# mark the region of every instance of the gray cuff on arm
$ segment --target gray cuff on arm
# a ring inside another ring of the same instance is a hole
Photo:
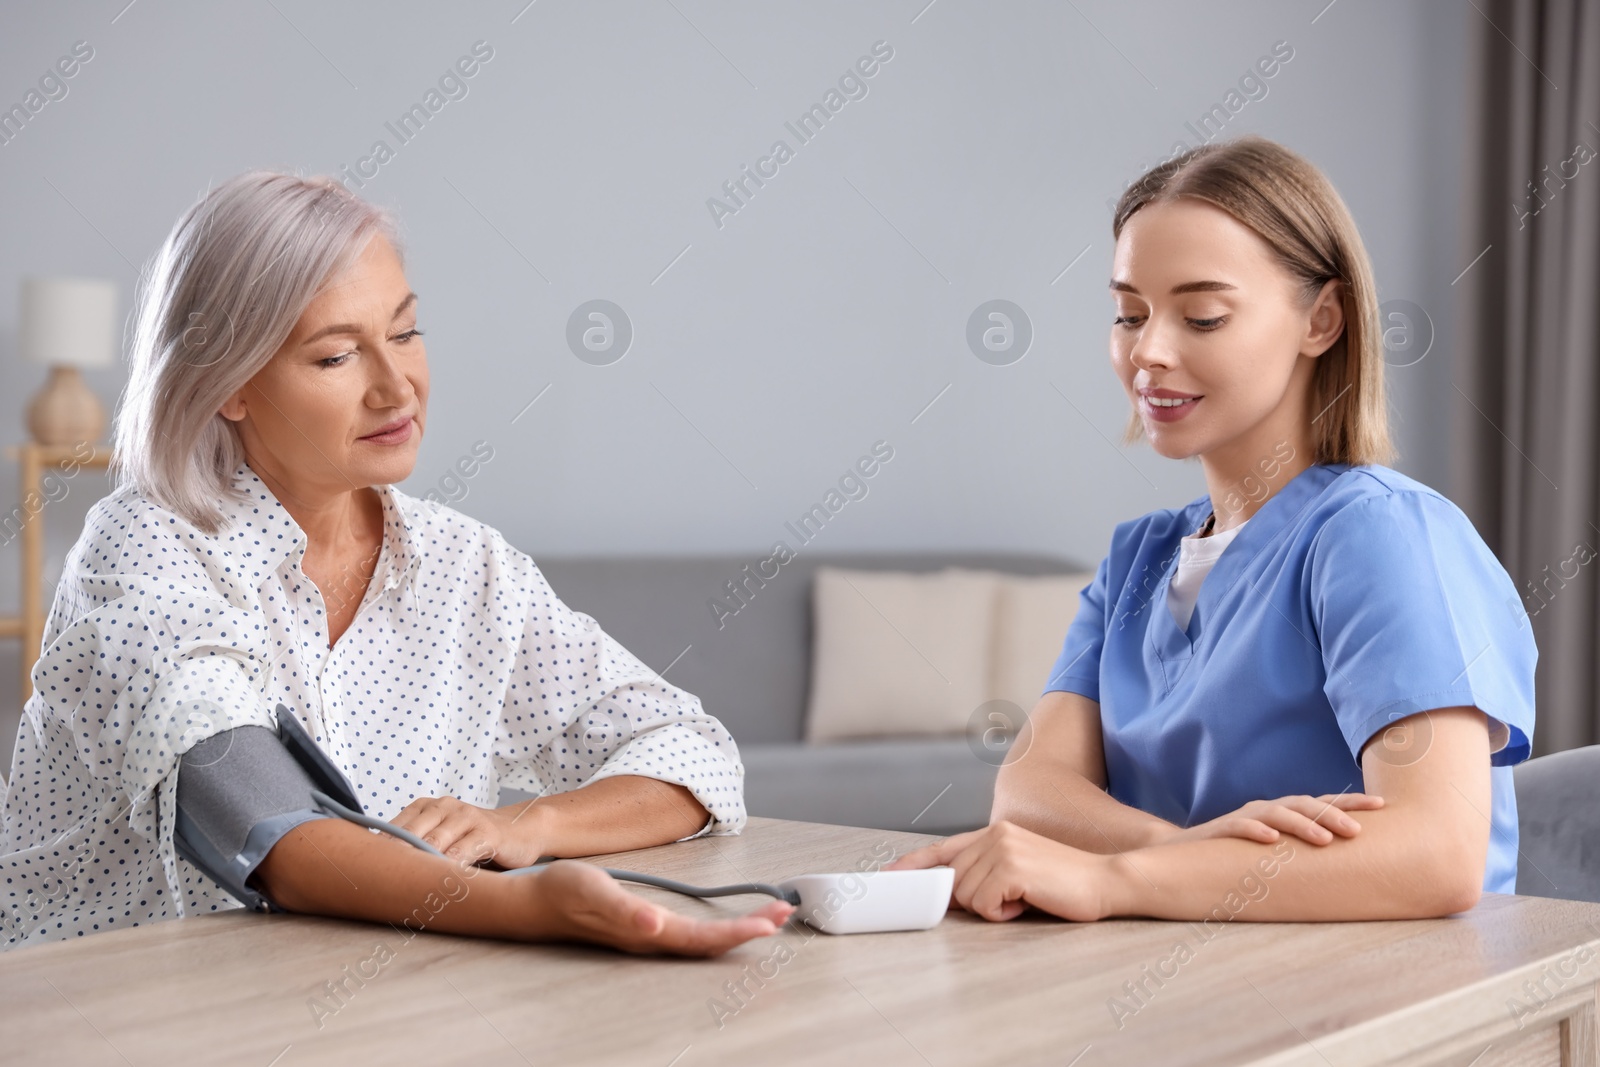
[[[289,830],[312,819],[334,817],[320,810],[310,793],[320,787],[272,729],[253,725],[227,730],[200,741],[181,757],[177,774],[177,813],[174,841],[177,852],[250,909],[279,912],[283,910],[247,883],[263,858]]]

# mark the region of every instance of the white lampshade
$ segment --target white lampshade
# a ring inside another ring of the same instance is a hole
[[[114,364],[117,352],[117,283],[108,280],[64,277],[45,278],[29,277],[22,280],[19,334],[19,349],[24,359],[43,365],[82,368],[108,367]]]

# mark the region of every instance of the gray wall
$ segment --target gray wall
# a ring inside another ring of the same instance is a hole
[[[356,163],[456,60],[482,39],[494,56],[359,192],[400,212],[435,380],[427,439],[408,491],[424,493],[480,438],[496,450],[460,505],[535,555],[745,552],[756,558],[878,438],[896,455],[823,533],[818,549],[1008,549],[1097,561],[1115,522],[1204,492],[1199,467],[1116,445],[1127,408],[1107,363],[1110,199],[1171,149],[1278,39],[1295,55],[1225,127],[1280,139],[1326,169],[1363,228],[1384,298],[1408,298],[1428,309],[1439,332],[1428,359],[1391,374],[1404,470],[1449,492],[1444,436],[1452,281],[1472,256],[1456,246],[1465,90],[1459,80],[1473,7],[1449,2],[990,3],[962,0],[761,4],[708,2],[402,4],[111,2],[7,8],[0,15],[0,103],[9,106],[80,39],[96,54],[0,153],[0,442],[23,439],[22,408],[46,372],[16,360],[16,289],[23,274],[75,273],[117,279],[129,300],[138,267],[207,185],[255,165],[327,173]],[[1030,352],[1008,367],[980,363],[964,341],[968,315],[992,297],[1021,304],[1035,329]],[[564,340],[569,314],[594,297],[623,306],[636,332],[625,358],[604,367],[579,361]],[[785,129],[880,39],[895,53],[810,144]],[[795,156],[719,228],[705,202],[782,138]],[[48,508],[51,581],[104,477],[80,473],[67,499]],[[0,709],[14,714],[15,642],[0,642]],[[16,544],[0,548],[0,605],[16,604]],[[120,370],[90,375],[109,410],[124,382]],[[0,501],[15,499],[15,466],[0,464]]]

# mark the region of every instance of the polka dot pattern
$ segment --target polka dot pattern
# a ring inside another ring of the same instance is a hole
[[[239,906],[238,902],[176,853],[172,844],[178,759],[193,743],[237,725],[273,725],[281,701],[345,773],[368,813],[390,819],[417,797],[450,796],[494,807],[502,786],[552,794],[623,773],[683,784],[712,815],[699,834],[734,834],[744,826],[743,769],[732,735],[693,696],[666,683],[585,615],[563,605],[533,561],[494,529],[442,505],[381,485],[386,529],[376,569],[351,624],[330,650],[323,592],[304,575],[305,534],[251,469],[240,464],[223,528],[211,536],[128,488],[97,502],[66,562],[19,727],[0,833],[0,890],[6,948]]]

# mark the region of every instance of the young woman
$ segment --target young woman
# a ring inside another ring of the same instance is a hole
[[[1435,491],[1380,464],[1390,456],[1375,289],[1368,257],[1345,205],[1319,170],[1275,142],[1249,137],[1195,148],[1153,169],[1123,195],[1114,217],[1112,364],[1135,410],[1129,437],[1141,433],[1163,457],[1200,459],[1209,492],[1183,508],[1160,510],[1120,525],[1073,622],[1044,694],[999,775],[991,826],[915,851],[893,867],[955,866],[955,903],[991,920],[1011,919],[1031,906],[1074,921],[1128,914],[1172,919],[1339,920],[1441,916],[1472,907],[1483,891],[1514,892],[1518,828],[1510,765],[1528,757],[1534,725],[1534,643],[1515,586],[1459,509]]]
[[[512,867],[738,831],[746,823],[738,749],[723,725],[556,596],[533,561],[483,522],[394,488],[414,471],[431,389],[427,359],[394,219],[330,180],[254,171],[221,184],[180,219],[146,275],[115,439],[119,490],[95,505],[65,565],[18,735],[0,842],[0,893],[7,948],[239,906],[241,899],[286,910],[509,938],[593,941],[631,951],[711,955],[776,930],[792,909],[778,901],[734,919],[692,920],[628,892],[596,866],[558,862],[531,876],[479,870],[476,859]],[[278,734],[287,714],[302,727],[365,809],[431,842],[444,857],[309,810]],[[540,793],[533,801],[497,808],[501,784]],[[207,874],[228,870],[239,899]]]

